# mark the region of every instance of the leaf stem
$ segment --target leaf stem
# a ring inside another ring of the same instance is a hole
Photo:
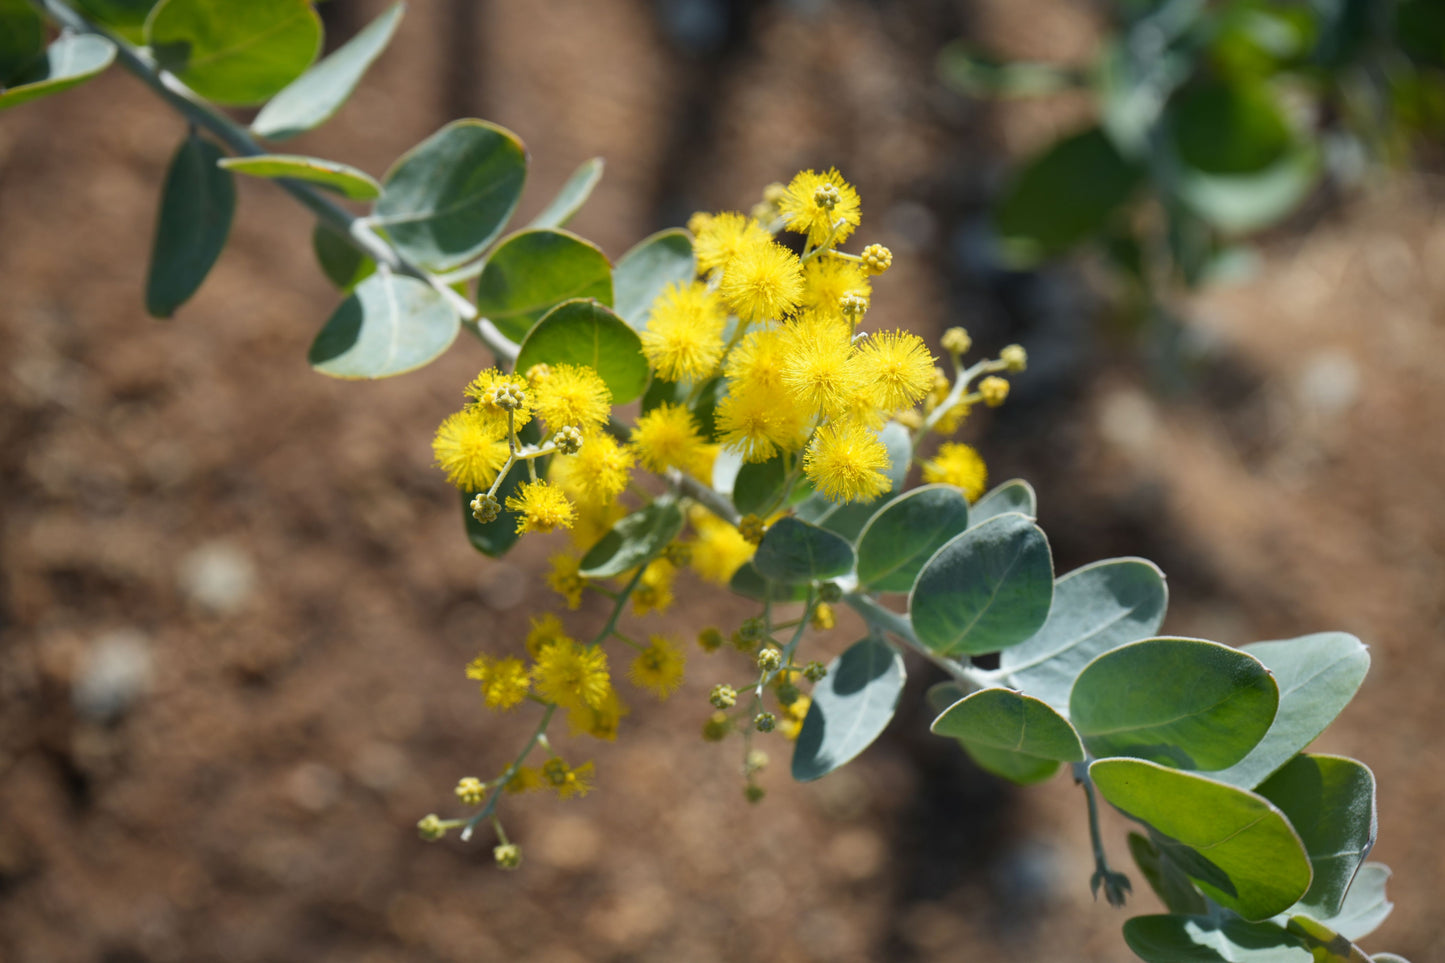
[[[997,680],[993,673],[970,665],[966,665],[933,652],[919,640],[906,616],[899,615],[884,607],[869,595],[854,592],[845,595],[843,601],[861,615],[871,628],[880,634],[887,633],[897,638],[908,647],[949,674],[953,679],[971,689],[987,688],[996,684]]]

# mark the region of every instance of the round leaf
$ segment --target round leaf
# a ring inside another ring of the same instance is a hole
[[[222,154],[219,147],[196,136],[188,136],[173,157],[164,184],[154,240],[146,292],[147,312],[158,318],[167,318],[196,292],[225,246],[237,199],[232,175],[216,165]]]
[[[1031,518],[1037,518],[1036,495],[1031,485],[1026,481],[1019,479],[1013,479],[1002,483],[980,498],[971,508],[972,523],[976,525],[996,515],[1012,512],[1023,514]]]
[[[1338,632],[1312,634],[1288,640],[1260,642],[1244,646],[1243,650],[1261,661],[1274,675],[1280,691],[1280,707],[1268,732],[1244,759],[1213,776],[1242,788],[1253,788],[1313,741],[1339,714],[1350,701],[1368,672],[1370,660],[1367,648],[1354,635]]]
[[[1242,759],[1267,731],[1278,707],[1278,690],[1274,680],[1258,659],[1238,650],[1209,641],[1177,638],[1155,638],[1124,645],[1097,657],[1082,670],[1071,693],[1069,715],[1092,756],[1133,756],[1184,769],[1220,770]]]
[[[288,178],[310,182],[333,191],[349,199],[364,200],[374,199],[379,195],[380,185],[366,173],[343,163],[304,156],[273,154],[224,158],[219,162],[221,167],[237,173],[269,179]]]
[[[1304,843],[1314,871],[1312,886],[1299,903],[1302,909],[1317,917],[1328,917],[1339,913],[1347,890],[1375,841],[1376,831],[1375,779],[1368,767],[1352,759],[1334,756],[1300,754],[1260,785],[1257,791],[1285,813]]]
[[[373,220],[405,254],[429,268],[446,271],[475,257],[499,234],[520,198],[526,171],[526,157],[523,145],[510,131],[484,121],[465,119],[447,125],[402,157],[385,177]]]
[[[785,584],[765,579],[758,571],[752,560],[748,560],[735,572],[729,584],[730,590],[736,594],[758,601],[802,601],[806,599],[809,591],[808,586],[801,584]]]
[[[27,0],[0,0],[0,90],[27,68],[41,55],[45,47],[44,21],[36,7]]]
[[[696,273],[691,237],[682,229],[669,229],[646,238],[624,254],[617,264],[613,279],[617,314],[638,331],[644,330],[651,305],[668,284],[691,281]]]
[[[997,651],[1022,642],[1045,624],[1053,593],[1052,562],[1046,537],[1026,516],[1006,513],[976,525],[946,543],[924,565],[910,593],[909,612],[916,634],[926,646],[944,655],[975,655]]]
[[[1315,963],[1372,963],[1371,958],[1350,940],[1327,926],[1307,916],[1293,914],[1288,921],[1287,928],[1290,933],[1300,938],[1313,954]]]
[[[338,232],[324,223],[318,221],[312,235],[313,250],[324,273],[341,290],[348,293],[361,281],[375,273],[377,267],[375,261],[365,255]]]
[[[874,591],[908,592],[925,563],[943,544],[968,528],[969,512],[967,500],[958,489],[947,485],[929,485],[916,488],[897,497],[884,505],[866,524],[858,539],[858,576],[861,585]]]
[[[756,463],[741,463],[733,480],[732,501],[740,514],[761,513],[775,502],[778,497],[787,474],[783,457],[780,453],[767,461]]]
[[[1132,832],[1128,835],[1128,845],[1131,853],[1142,874],[1162,903],[1173,913],[1187,915],[1205,915],[1208,911],[1207,903],[1189,879],[1174,861],[1166,858],[1147,836]]]
[[[449,303],[429,285],[414,278],[378,272],[362,281],[323,326],[311,347],[308,361],[321,373],[344,379],[383,378],[414,370],[433,360],[450,346],[460,329],[460,319]]]
[[[583,557],[580,564],[580,574],[589,578],[603,578],[619,575],[653,558],[677,535],[683,525],[683,518],[675,500],[660,500],[619,520]]]
[[[1091,764],[1088,774],[1106,800],[1178,846],[1167,852],[1210,898],[1248,920],[1261,921],[1290,908],[1309,887],[1312,871],[1302,843],[1283,813],[1262,797],[1204,777],[1136,759],[1102,759]]]
[[[1253,923],[1237,919],[1213,919],[1207,916],[1153,915],[1131,918],[1124,923],[1123,932],[1130,949],[1148,963],[1312,963],[1313,957],[1299,940],[1274,923]]]
[[[1180,197],[1198,216],[1221,231],[1234,235],[1249,234],[1274,224],[1295,210],[1319,181],[1322,171],[1318,152],[1303,146],[1262,171],[1240,175],[1220,175],[1188,169],[1179,172],[1177,190]]]
[[[388,44],[402,16],[404,5],[397,1],[353,38],[311,67],[266,103],[251,125],[252,132],[266,139],[281,140],[317,127],[334,115],[351,95],[364,73]]]
[[[322,22],[308,0],[246,0],[245,4],[225,0],[163,0],[151,13],[145,27],[146,42],[161,66],[205,98],[223,104],[245,105],[263,102],[300,76],[318,55],[322,41]]]
[[[594,298],[609,306],[612,301],[611,266],[603,252],[593,244],[568,232],[550,229],[522,231],[503,241],[490,255],[478,281],[477,304],[480,314],[489,319],[511,340],[521,343],[538,320],[556,305],[577,298]]]
[[[1388,900],[1386,893],[1386,885],[1391,875],[1389,868],[1381,863],[1366,862],[1359,870],[1346,893],[1339,912],[1326,917],[1321,917],[1320,921],[1351,940],[1360,940],[1372,933],[1393,911],[1393,903]]]
[[[1258,172],[1282,158],[1291,146],[1291,133],[1273,96],[1262,82],[1237,81],[1199,86],[1180,97],[1167,113],[1175,149],[1180,159],[1190,167],[1209,173],[1231,175]]]
[[[905,672],[902,658],[886,643],[871,637],[857,642],[829,664],[827,676],[814,687],[811,703],[797,740],[792,760],[792,776],[799,781],[810,781],[820,778],[856,757],[880,735],[892,718],[904,686]]]
[[[1155,635],[1163,620],[1167,603],[1167,590],[1162,572],[1148,560],[1127,558],[1102,561],[1076,569],[1056,581],[1052,606],[1044,626],[1025,642],[1002,653],[1000,668],[1008,673],[1014,685],[1067,713],[1073,683],[1084,666],[1102,652]]]
[[[42,59],[32,63],[13,78],[13,85],[0,91],[0,110],[16,106],[48,95],[62,92],[78,85],[106,69],[114,59],[116,51],[114,44],[104,38],[90,34],[61,36],[46,48]]]
[[[568,363],[593,367],[613,393],[613,404],[623,404],[638,398],[646,387],[649,372],[638,335],[603,304],[593,299],[579,299],[561,303],[534,326],[520,347],[514,370],[524,372],[537,363]]]
[[[144,40],[144,26],[148,17],[158,0],[71,0],[71,4],[91,22],[105,27],[112,32],[134,44],[142,44]]]
[[[1078,737],[1068,722],[1044,702],[1008,689],[991,688],[978,691],[951,706],[935,719],[931,728],[937,734],[956,738],[982,768],[1023,784],[1037,782],[1052,775],[1059,762],[1083,762],[1084,753]]]
[[[767,529],[753,560],[758,572],[767,579],[788,584],[835,579],[852,571],[855,559],[852,547],[840,536],[792,517],[783,517]]]
[[[564,226],[583,205],[601,178],[604,170],[604,160],[599,157],[584,162],[569,178],[551,201],[529,224],[529,228],[558,228]]]

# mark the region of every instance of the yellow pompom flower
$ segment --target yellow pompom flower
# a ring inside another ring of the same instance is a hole
[[[882,472],[889,468],[890,461],[886,446],[869,430],[853,424],[826,425],[817,432],[805,455],[804,471],[816,489],[832,502],[865,501],[881,495],[890,488],[891,480]]]
[[[664,558],[658,558],[648,564],[632,593],[633,612],[637,615],[645,615],[651,612],[665,612],[671,605],[674,600],[673,585],[676,573],[675,567]]]
[[[521,794],[542,788],[543,782],[540,769],[528,766],[518,766],[508,779],[504,787],[505,791],[510,794]]]
[[[567,635],[563,624],[559,617],[551,612],[529,618],[530,627],[525,640],[525,646],[530,656],[535,660],[544,648],[555,643],[575,644],[574,640]]]
[[[803,276],[805,291],[801,306],[815,311],[833,320],[843,320],[842,299],[851,294],[871,298],[871,287],[862,266],[855,262],[832,256],[819,256],[811,259],[804,265]]]
[[[583,430],[587,437],[584,446],[596,437],[596,430],[606,422],[611,412],[611,391],[595,370],[589,366],[565,364],[551,365],[547,377],[540,381],[534,392],[536,413],[553,430],[566,426],[574,426]]]
[[[766,319],[779,319],[791,313],[802,299],[804,291],[799,258],[793,252],[772,241],[750,246],[741,250],[724,271],[719,291],[728,308],[744,322],[754,322]]]
[[[715,584],[726,586],[739,568],[754,556],[756,546],[744,539],[737,528],[703,509],[697,508],[691,514],[691,523],[698,537],[693,543],[689,564],[700,577]]]
[[[939,483],[952,485],[960,489],[970,503],[975,502],[986,490],[988,476],[985,462],[976,450],[969,445],[951,442],[942,444],[933,459],[923,462],[922,479],[929,484]]]
[[[504,434],[499,435],[487,417],[470,410],[464,410],[449,415],[437,429],[433,441],[435,464],[445,471],[449,482],[463,491],[484,491],[490,486],[510,456],[510,449]]]
[[[753,219],[737,212],[725,212],[710,216],[696,216],[688,223],[695,235],[693,244],[698,273],[704,276],[715,270],[727,268],[740,253],[771,241],[771,235]]]
[[[740,453],[746,463],[766,462],[781,450],[790,451],[800,448],[805,441],[811,422],[811,412],[800,409],[791,396],[780,390],[734,385],[731,393],[720,401],[715,411],[716,428],[725,446]]]
[[[777,729],[787,740],[796,740],[799,734],[811,704],[811,697],[803,693],[789,705],[781,707],[780,717],[777,724]]]
[[[569,609],[575,610],[580,606],[583,589],[586,585],[586,580],[580,576],[580,557],[570,554],[561,554],[550,557],[550,570],[546,578],[548,587],[563,597]]]
[[[610,504],[627,486],[634,461],[633,453],[617,442],[608,432],[600,430],[591,433],[576,454],[554,460],[550,474],[551,479],[584,506]]]
[[[464,389],[464,395],[468,399],[467,410],[474,412],[500,436],[506,438],[508,408],[498,403],[499,388],[514,398],[521,397],[522,403],[511,408],[512,424],[519,429],[531,421],[532,402],[528,380],[515,374],[503,372],[496,368],[489,368],[481,371]]]
[[[615,689],[610,689],[607,698],[602,706],[595,709],[584,705],[568,708],[569,726],[573,734],[584,734],[608,741],[615,741],[620,725],[621,719],[630,713],[629,707],[622,701]]]
[[[602,649],[572,642],[567,644],[556,643],[543,647],[538,654],[532,672],[538,694],[545,700],[567,708],[583,705],[595,709],[603,706],[612,687],[606,654]]]
[[[934,383],[934,361],[921,338],[911,333],[900,331],[874,333],[864,340],[859,350],[858,368],[872,389],[878,408],[892,412],[914,405],[928,394]]]
[[[599,504],[579,500],[576,520],[569,533],[573,545],[584,554],[599,542],[612,528],[615,523],[627,514],[627,509],[619,500],[614,500]]]
[[[837,324],[810,312],[783,328],[783,385],[798,405],[811,413],[831,417],[846,410],[850,398],[856,389],[860,373],[854,361],[854,351],[848,333]]]
[[[629,669],[629,678],[635,685],[653,692],[661,699],[665,699],[680,686],[684,675],[686,657],[682,648],[670,639],[655,635],[650,638],[650,644],[633,659]]]
[[[631,436],[631,445],[641,463],[650,471],[661,473],[671,466],[692,473],[706,457],[705,441],[701,436],[691,412],[682,405],[664,403],[639,418]]]
[[[790,230],[807,235],[809,245],[823,245],[831,236],[833,243],[840,244],[850,236],[862,220],[859,194],[836,169],[830,168],[825,174],[807,170],[798,173],[789,184],[779,202],[780,209]]]
[[[770,327],[751,331],[745,335],[728,355],[724,367],[725,373],[734,391],[741,389],[754,390],[768,390],[781,388],[784,362],[782,334],[779,329]]]
[[[508,497],[505,504],[508,509],[519,514],[516,531],[519,535],[531,532],[550,532],[559,527],[570,528],[575,518],[575,510],[565,495],[558,487],[541,480],[522,484],[518,489],[518,494]]]
[[[722,357],[726,312],[719,299],[704,283],[692,282],[687,284],[670,284],[653,303],[646,327],[640,334],[643,352],[655,372],[664,379],[675,382],[699,380],[712,374]]]
[[[530,681],[528,672],[521,660],[509,657],[498,660],[490,665],[480,686],[486,705],[490,708],[503,711],[513,708],[525,699],[530,689]]]
[[[553,789],[559,797],[564,799],[574,796],[585,796],[592,788],[593,764],[589,762],[575,768],[569,767],[562,759],[555,757],[546,762],[541,768],[541,779],[543,785]]]

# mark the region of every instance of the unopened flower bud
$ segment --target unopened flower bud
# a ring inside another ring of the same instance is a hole
[[[553,440],[557,448],[562,454],[569,455],[576,454],[580,449],[583,443],[583,436],[579,428],[572,426],[564,426],[557,431]]]
[[[832,211],[841,199],[840,190],[832,183],[826,182],[816,188],[813,198],[814,204],[821,208]]]
[[[664,558],[674,566],[680,568],[688,564],[692,556],[692,545],[682,542],[673,542],[665,547],[662,554]]]
[[[697,640],[700,647],[709,653],[717,651],[725,641],[719,629],[715,627],[709,627],[702,630],[699,634]]]
[[[819,597],[823,603],[836,603],[842,599],[843,595],[843,589],[835,582],[829,581],[822,584],[819,588]]]
[[[486,787],[477,777],[463,777],[458,783],[454,790],[456,795],[464,804],[473,806],[481,804],[485,796]]]
[[[780,668],[782,664],[782,653],[777,649],[770,646],[762,649],[758,654],[756,662],[759,669],[765,672],[771,672]]]
[[[763,189],[762,197],[764,202],[774,206],[778,206],[787,193],[787,189],[785,185],[779,182],[772,182]]]
[[[866,271],[870,274],[880,274],[888,270],[892,263],[893,257],[891,250],[880,244],[869,244],[863,250],[861,254],[862,261]]]
[[[965,328],[955,326],[947,329],[943,334],[940,342],[943,348],[954,356],[961,356],[967,353],[972,346],[972,340]]]
[[[713,214],[706,212],[695,212],[688,220],[686,226],[688,231],[694,235],[698,235],[707,229],[711,224],[714,219]]]
[[[752,721],[756,730],[763,733],[768,733],[774,730],[776,723],[776,717],[773,713],[764,711],[756,715]]]
[[[1009,383],[1006,379],[996,376],[990,376],[983,379],[977,387],[982,400],[988,407],[998,407],[1003,404],[1008,396],[1010,387]]]
[[[869,306],[869,299],[863,294],[856,292],[850,292],[839,298],[839,309],[847,320],[856,325],[863,317]]]
[[[1005,364],[1007,370],[1014,373],[1023,372],[1027,365],[1027,351],[1019,344],[1010,344],[1001,349],[998,359]]]
[[[525,376],[530,385],[534,388],[548,379],[552,373],[549,365],[545,363],[538,363],[529,367],[526,372]]]
[[[426,841],[436,841],[441,839],[445,836],[447,828],[437,814],[433,813],[424,817],[416,824],[420,837]]]
[[[473,516],[479,523],[486,524],[496,520],[500,514],[501,506],[499,502],[493,495],[486,493],[478,493],[470,503],[470,509]]]
[[[764,788],[755,784],[749,783],[745,788],[744,794],[747,801],[754,804],[759,802],[765,797],[766,793]]]
[[[715,711],[704,724],[702,734],[705,741],[716,742],[723,740],[728,735],[732,728],[731,723],[726,713],[722,711]]]
[[[519,867],[522,858],[519,846],[511,843],[506,843],[495,846],[493,851],[495,861],[500,868],[507,870],[513,870]]]
[[[733,707],[736,703],[736,692],[734,688],[725,684],[719,684],[714,686],[710,692],[709,701],[715,709],[723,710]]]
[[[794,704],[800,696],[801,692],[798,687],[790,682],[778,685],[775,690],[775,696],[780,704],[786,706],[790,706]]]
[[[524,390],[510,383],[504,383],[497,386],[493,393],[493,404],[504,410],[513,411],[523,408],[526,402],[526,394]]]
[[[923,426],[923,416],[915,409],[907,409],[896,414],[894,418],[900,425],[909,430],[916,430]]]
[[[804,677],[809,681],[815,684],[827,676],[827,669],[825,665],[818,661],[811,661],[805,665],[803,671]]]
[[[760,616],[754,616],[744,620],[739,630],[739,634],[746,640],[754,642],[761,640],[766,632],[766,622]]]
[[[750,543],[755,545],[761,542],[765,532],[765,523],[760,517],[754,514],[748,514],[743,516],[738,525],[739,532],[744,539]]]
[[[745,772],[750,774],[761,771],[766,768],[770,761],[769,757],[766,752],[760,749],[752,749],[747,753],[744,764]]]

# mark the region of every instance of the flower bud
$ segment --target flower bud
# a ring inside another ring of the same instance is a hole
[[[745,788],[744,794],[747,801],[754,804],[759,802],[765,797],[766,793],[764,788],[755,784],[749,783]]]
[[[469,504],[472,515],[479,523],[486,524],[496,520],[500,514],[501,506],[497,499],[492,495],[487,493],[478,493]]]
[[[713,687],[710,693],[709,700],[715,709],[724,710],[733,707],[736,703],[736,690],[728,684],[718,684]]]
[[[782,653],[777,649],[770,646],[762,649],[758,654],[756,662],[759,669],[765,672],[775,671],[782,666]]]
[[[825,665],[818,661],[811,661],[805,665],[803,672],[804,676],[808,681],[816,684],[826,677],[828,671]]]
[[[843,589],[835,582],[829,581],[822,584],[819,588],[819,596],[822,602],[828,604],[833,604],[839,602],[843,596]]]
[[[776,717],[773,713],[764,711],[756,715],[752,721],[756,730],[763,733],[768,733],[774,730],[776,723]]]
[[[507,870],[514,870],[519,867],[522,858],[519,846],[511,843],[506,843],[495,846],[493,851],[495,861],[500,868]]]
[[[800,696],[801,692],[797,686],[789,682],[778,685],[775,690],[775,695],[779,703],[785,706],[790,706],[794,704]]]
[[[754,514],[748,514],[743,516],[738,525],[739,532],[745,540],[755,545],[760,543],[765,532],[765,523],[760,517]]]
[[[866,271],[870,274],[881,274],[888,270],[892,263],[893,255],[889,248],[879,244],[869,244],[862,251],[861,258]]]
[[[1019,344],[1010,344],[1001,349],[998,359],[1005,364],[1007,370],[1014,373],[1023,372],[1027,365],[1027,351]]]
[[[941,344],[944,349],[954,356],[961,356],[967,353],[972,345],[972,340],[966,329],[959,327],[951,327],[942,334]]]
[[[447,828],[437,814],[433,813],[424,817],[416,824],[420,837],[426,841],[436,841],[441,839],[445,836]]]
[[[984,403],[990,407],[998,407],[1003,404],[1009,394],[1010,386],[1007,380],[997,376],[990,376],[983,379],[978,386],[979,393]]]
[[[480,805],[485,797],[486,787],[477,777],[464,777],[458,783],[454,790],[456,795],[464,804],[473,806]]]
[[[697,640],[700,647],[709,653],[717,651],[725,641],[719,629],[715,627],[709,627],[702,630],[699,634]]]
[[[569,455],[576,454],[580,449],[583,443],[583,436],[579,428],[572,426],[564,426],[557,431],[553,440],[557,448],[562,454]]]
[[[702,734],[705,741],[716,742],[723,740],[730,732],[732,728],[731,722],[724,711],[715,711],[704,724]]]

